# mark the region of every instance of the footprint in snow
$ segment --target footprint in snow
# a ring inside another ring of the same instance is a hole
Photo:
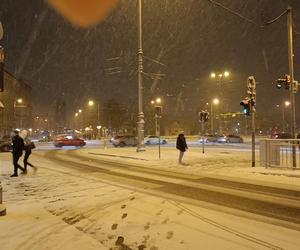
[[[147,222],[145,226],[144,225],[144,230],[148,230],[150,227],[150,222]]]
[[[166,218],[163,222],[162,220],[162,224],[167,224],[167,223],[169,220],[169,218]]]
[[[166,240],[167,239],[171,239],[172,238],[174,233],[171,231],[167,232]]]

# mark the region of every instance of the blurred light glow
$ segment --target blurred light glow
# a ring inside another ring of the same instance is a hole
[[[289,106],[290,104],[290,102],[289,101],[285,101],[285,106]]]
[[[215,78],[216,76],[216,74],[215,73],[211,73],[210,77],[211,75],[211,78]]]
[[[219,103],[219,99],[218,98],[214,98],[213,100],[213,104],[218,105]]]
[[[89,106],[93,106],[94,105],[94,101],[93,100],[89,100],[88,103]]]
[[[229,76],[229,72],[227,71],[225,71],[224,74],[225,77],[228,77]]]

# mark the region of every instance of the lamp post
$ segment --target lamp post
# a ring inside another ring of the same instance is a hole
[[[142,78],[143,70],[143,59],[142,38],[142,1],[138,0],[138,54],[138,101],[137,130],[138,137],[137,152],[145,151],[144,142],[144,128],[145,120],[144,122],[143,103],[143,76]]]
[[[158,136],[158,145],[159,159],[161,158],[160,141],[161,143],[160,136],[160,131],[161,133],[160,126],[160,119],[162,116],[162,102],[161,98],[157,97],[155,101],[153,99],[151,102],[152,105],[154,105],[155,111],[155,135]]]
[[[225,70],[226,71],[220,72],[213,72],[210,74],[210,78],[212,79],[216,79],[216,81],[218,86],[220,98],[222,102],[223,104],[224,102],[222,86],[223,82],[224,84],[224,79],[226,79],[230,77],[231,76],[230,72]],[[225,109],[223,110],[226,111],[228,110],[228,104],[227,104]],[[223,105],[225,108],[224,104]]]
[[[214,98],[211,102],[210,106],[211,104],[211,134],[214,134],[214,115],[213,110],[214,112],[213,108],[213,105],[217,105],[219,104],[219,100],[218,98]]]
[[[221,86],[222,81],[224,78],[228,78],[230,75],[229,71],[223,71],[225,72],[220,72],[218,73],[212,72],[210,75],[211,78],[213,79],[217,78],[218,80],[219,85]]]
[[[285,108],[289,107],[290,106],[290,102],[289,101],[285,101],[282,105],[277,104],[276,107],[280,108],[281,106],[282,112],[282,132],[285,132],[286,128],[285,115]]]
[[[17,120],[16,122],[17,117],[16,112],[17,114],[16,109],[19,108],[26,108],[27,106],[23,104],[23,100],[22,98],[18,98],[18,99],[14,101],[14,118],[15,126],[17,126]],[[22,128],[23,124],[22,114],[20,112],[20,122],[19,120],[20,129]]]
[[[99,126],[100,124],[99,125],[100,121],[100,118],[99,109],[100,111],[99,106],[99,102],[97,102],[97,112],[96,110],[97,114],[97,119],[96,123],[97,123],[95,127]],[[89,100],[88,102],[88,106],[91,107],[95,106],[95,102],[93,100]],[[80,111],[81,110],[77,111],[80,112]]]

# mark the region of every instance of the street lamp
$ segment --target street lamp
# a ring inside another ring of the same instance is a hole
[[[216,78],[217,75],[219,79],[220,82],[221,80],[221,79],[225,77],[226,78],[230,76],[230,75],[229,71],[226,71],[222,72],[217,72],[219,73],[212,72],[210,75],[211,78]]]
[[[95,127],[101,124],[99,124],[100,120],[99,122],[100,115],[99,113],[100,111],[99,106],[99,102],[97,102],[97,119],[96,123],[97,123]],[[91,107],[92,107],[96,104],[95,103],[93,100],[89,100],[88,102],[88,106]],[[80,112],[80,111],[81,110],[77,111]]]
[[[151,101],[151,103],[154,107],[155,111],[155,134],[156,136],[160,136],[160,126],[159,119],[161,118],[162,112],[162,102],[161,98],[157,97],[159,98],[155,98],[157,99]]]
[[[23,104],[23,99],[21,98],[19,98],[15,100],[14,103],[14,114],[15,126],[17,122],[16,123],[17,113],[16,115],[17,108],[26,108],[27,106]],[[22,112],[20,112],[20,127],[21,129],[23,125]]]
[[[160,141],[160,120],[162,117],[162,102],[161,98],[157,97],[155,101],[153,99],[151,102],[155,109],[155,135],[158,136],[158,145],[159,159],[161,158],[160,145],[161,144]]]
[[[217,105],[219,104],[219,100],[218,98],[214,98],[211,102],[211,134],[215,133],[214,132],[214,116],[213,109],[213,105]]]
[[[290,106],[290,102],[289,101],[285,101],[284,104],[284,105],[280,105],[278,104],[275,106],[279,108],[281,106],[282,108],[282,129],[283,131],[281,132],[285,132],[286,125],[285,118],[285,108],[289,107]]]

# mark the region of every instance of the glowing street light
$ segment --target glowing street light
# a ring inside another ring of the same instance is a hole
[[[93,100],[89,100],[88,102],[88,106],[93,106],[94,105],[94,101]]]
[[[210,77],[211,75],[211,78],[215,78],[216,76],[216,74],[215,73],[211,73]]]
[[[75,113],[75,117],[78,117],[79,114],[77,113]]]
[[[218,98],[214,98],[211,102],[211,132],[213,135],[214,131],[214,119],[213,108],[213,104],[216,105],[218,105],[220,102]]]
[[[218,98],[214,98],[213,100],[213,104],[218,105],[219,103],[219,99]]]
[[[82,113],[82,110],[80,109],[79,108],[78,113]]]
[[[289,101],[285,101],[285,103],[284,103],[287,108],[290,104],[290,102]]]
[[[22,104],[23,100],[24,99],[20,98],[16,100],[18,101],[17,102],[20,104]]]

